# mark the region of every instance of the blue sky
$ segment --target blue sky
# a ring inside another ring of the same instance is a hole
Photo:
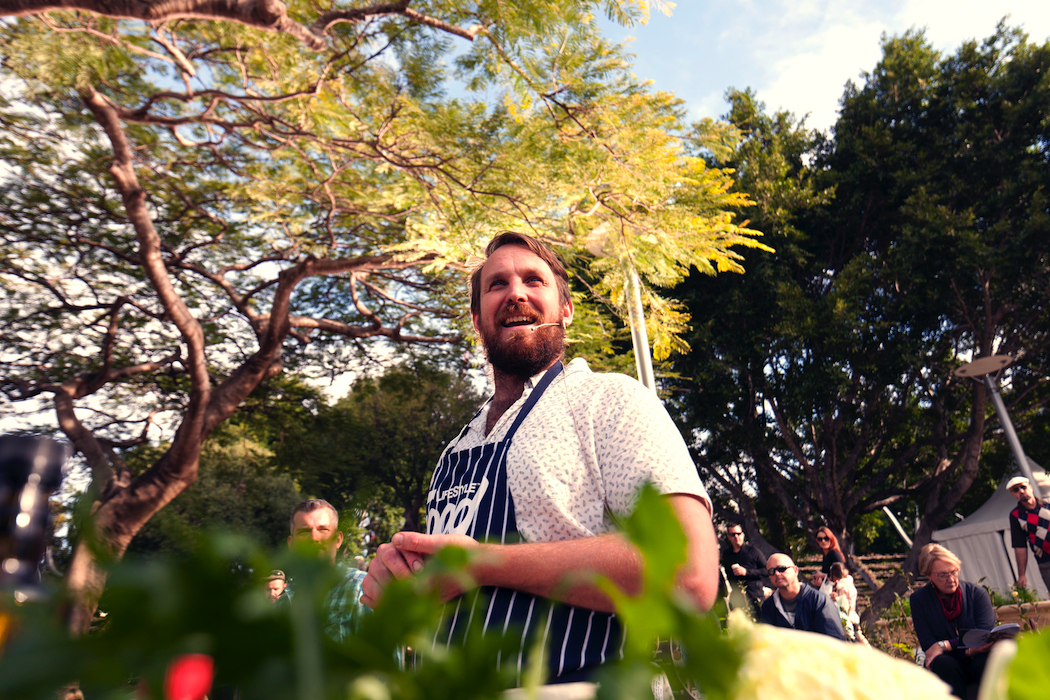
[[[881,55],[880,36],[901,34],[912,28],[924,28],[933,46],[944,52],[953,52],[965,40],[990,36],[999,20],[1009,14],[1009,26],[1021,26],[1034,41],[1045,42],[1050,36],[1050,0],[983,0],[885,0],[878,2],[839,0],[683,0],[666,16],[653,6],[649,24],[628,29],[606,23],[606,34],[617,39],[633,37],[630,47],[636,55],[636,75],[653,81],[654,88],[672,92],[684,100],[693,118],[722,116],[728,109],[722,97],[728,87],[753,88],[770,110],[785,108],[800,116],[809,113],[808,126],[825,129],[833,125],[845,82],[874,67]]]

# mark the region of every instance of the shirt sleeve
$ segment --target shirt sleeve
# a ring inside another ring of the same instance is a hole
[[[916,591],[910,598],[910,603],[913,625],[920,647],[925,651],[938,641],[934,636],[932,632],[928,617],[930,612],[927,598],[921,594],[922,588],[920,591]]]
[[[627,376],[610,374],[590,400],[595,440],[595,452],[609,499],[609,505],[614,512],[627,513],[633,508],[633,499],[641,485],[648,480],[662,494],[685,494],[697,496],[710,508],[711,503],[681,434],[658,398],[637,381]]]
[[[993,629],[996,625],[996,616],[988,593],[982,586],[973,586],[972,602],[974,607],[973,614],[976,629],[989,630]]]
[[[1016,549],[1025,548],[1027,545],[1027,538],[1025,532],[1017,518],[1013,516],[1014,511],[1012,510],[1009,516],[1011,543],[1012,548]]]
[[[843,628],[842,620],[837,606],[831,603],[830,598],[826,595],[816,590],[817,595],[815,599],[815,608],[814,615],[816,619],[814,622],[820,625],[821,630],[814,630],[845,641],[845,634]]]

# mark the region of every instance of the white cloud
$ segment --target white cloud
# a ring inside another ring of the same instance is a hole
[[[1001,18],[1009,13],[1008,25],[1022,27],[1034,41],[1043,42],[1050,33],[1050,3],[1045,1],[998,4],[965,0],[905,0],[895,7],[890,3],[860,5],[840,0],[796,2],[783,1],[762,3],[766,12],[776,15],[775,19],[761,20],[767,26],[756,38],[751,55],[757,64],[751,71],[764,77],[751,83],[770,110],[786,109],[801,116],[809,112],[808,126],[827,130],[834,123],[845,83],[851,79],[858,82],[861,73],[872,69],[881,57],[880,39],[884,35],[900,35],[912,28],[925,29],[927,37],[934,47],[946,53],[954,52],[963,41],[990,37]]]
[[[782,108],[793,112],[800,117],[809,113],[808,126],[824,129],[832,125],[836,119],[839,99],[848,80],[856,80],[863,70],[874,66],[880,56],[879,39],[886,26],[881,22],[852,17],[845,21],[825,22],[819,31],[801,40],[799,49],[781,57],[774,64],[774,78],[769,84],[758,89],[758,94],[771,110]]]
[[[1043,42],[1050,36],[1050,4],[1044,0],[1016,0],[1009,2],[992,3],[972,0],[906,0],[897,15],[895,24],[903,30],[913,26],[926,28],[927,36],[935,47],[943,51],[953,51],[964,41],[971,39],[982,40],[992,34],[998,21],[1008,14],[1007,24],[1012,27],[1019,26],[1028,33],[1032,41]]]

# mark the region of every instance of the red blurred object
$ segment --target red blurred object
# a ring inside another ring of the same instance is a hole
[[[211,656],[203,654],[187,654],[176,657],[167,668],[164,687],[165,693],[165,700],[204,700],[211,688],[214,672],[214,661]]]

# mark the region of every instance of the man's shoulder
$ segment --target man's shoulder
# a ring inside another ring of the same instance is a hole
[[[816,602],[826,599],[830,600],[827,595],[817,588],[803,581],[800,581],[800,590],[798,598]]]
[[[738,561],[743,561],[752,564],[757,564],[764,567],[765,559],[761,554],[754,546],[748,543],[744,543],[741,547],[740,551],[736,556]],[[757,567],[749,567],[752,568],[759,568]]]
[[[1041,499],[1037,499],[1033,508],[1029,508],[1020,502],[1014,504],[1010,511],[1011,516],[1017,517],[1024,513],[1037,513],[1040,509],[1050,507],[1050,498],[1045,498]]]
[[[652,392],[634,377],[616,372],[596,372],[592,371],[584,358],[578,356],[565,365],[565,380],[570,389],[584,389],[590,394],[616,395],[645,397],[652,396]]]

